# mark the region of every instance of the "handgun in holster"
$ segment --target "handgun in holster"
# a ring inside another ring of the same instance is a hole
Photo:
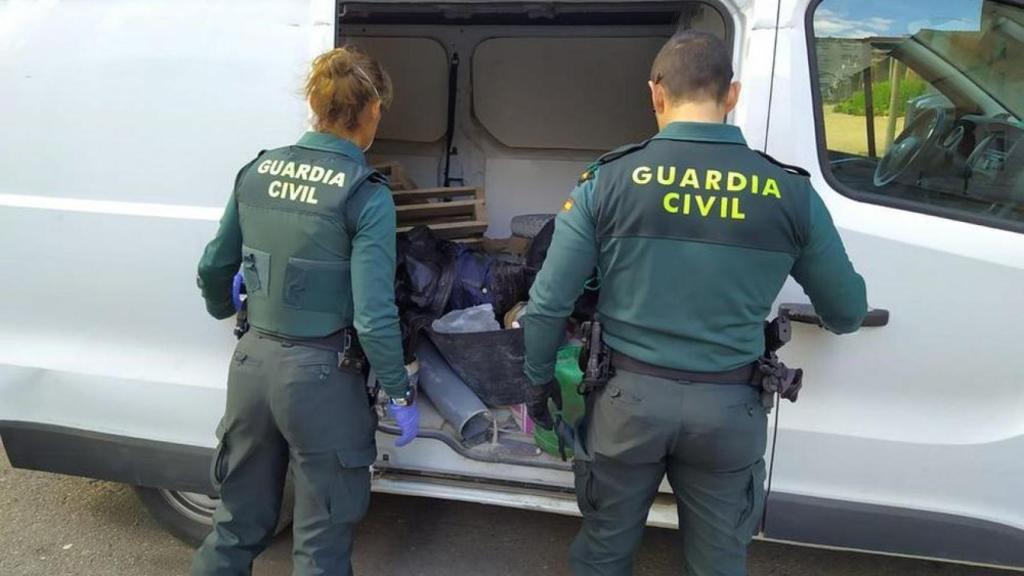
[[[365,376],[369,368],[369,363],[364,351],[361,346],[356,332],[354,328],[349,327],[342,330],[343,341],[342,348],[338,353],[338,367],[342,369],[347,369],[355,371]]]
[[[250,326],[247,317],[247,300],[242,300],[240,307],[236,313],[236,323],[233,332],[237,340],[240,339],[249,331]]]
[[[359,341],[357,333],[353,327],[342,329],[342,343],[341,350],[337,352],[338,368],[354,371],[361,375],[366,384],[366,391],[368,404],[373,407],[376,403],[380,388],[380,384],[376,377],[372,377],[369,362]]]
[[[795,403],[802,386],[803,369],[791,369],[779,360],[777,351],[790,341],[792,334],[791,322],[786,316],[778,316],[770,322],[765,322],[765,352],[757,361],[757,369],[753,378],[760,380],[753,383],[760,386],[763,405],[769,409],[774,406],[774,399],[776,395]]]
[[[580,357],[580,368],[583,373],[583,378],[577,389],[582,396],[603,388],[614,375],[614,369],[611,365],[611,349],[604,343],[601,323],[597,320],[592,320],[582,324],[581,329],[582,333],[583,345]]]

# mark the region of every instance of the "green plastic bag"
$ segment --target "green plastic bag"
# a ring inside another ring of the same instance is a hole
[[[584,375],[579,368],[579,357],[582,347],[578,345],[570,345],[560,348],[557,354],[555,370],[555,377],[561,389],[563,404],[561,416],[570,426],[575,427],[584,414],[585,408],[584,398],[578,393],[578,387]],[[554,431],[544,429],[535,425],[534,436],[536,444],[544,451],[555,456],[559,456],[558,439]],[[565,450],[567,457],[572,457],[573,451],[571,446],[567,446]],[[552,405],[552,416],[559,414]]]

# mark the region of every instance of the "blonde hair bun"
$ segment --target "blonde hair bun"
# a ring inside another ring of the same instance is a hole
[[[385,109],[390,105],[393,95],[393,89],[390,77],[377,61],[352,46],[345,46],[324,53],[315,58],[305,84],[305,94],[314,115],[314,127],[321,131],[334,127],[342,127],[349,131],[358,128],[360,115],[367,105],[379,100]]]

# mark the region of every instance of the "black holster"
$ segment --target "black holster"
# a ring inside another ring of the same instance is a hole
[[[757,361],[757,370],[754,376],[755,380],[754,384],[759,385],[762,391],[762,402],[765,407],[770,408],[774,405],[774,399],[776,395],[795,403],[802,386],[803,369],[790,369],[777,357],[777,351],[791,340],[791,327],[789,319],[784,316],[780,316],[769,322],[765,322],[765,352]]]
[[[369,372],[369,362],[359,342],[358,336],[354,328],[350,327],[342,330],[342,344],[341,349],[338,353],[338,367],[340,368],[353,370],[365,375]]]
[[[614,375],[614,369],[611,364],[611,349],[604,343],[601,323],[595,319],[582,325],[583,346],[580,356],[580,368],[583,373],[583,378],[578,387],[579,393],[585,396],[604,387]]]
[[[243,300],[239,309],[236,313],[236,323],[233,332],[236,338],[240,340],[249,330],[250,326],[247,317],[247,301]]]

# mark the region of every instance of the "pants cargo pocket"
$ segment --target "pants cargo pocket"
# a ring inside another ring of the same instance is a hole
[[[215,491],[219,493],[222,485],[228,473],[228,460],[229,444],[224,424],[222,423],[218,426],[216,434],[218,442],[211,465],[210,472],[210,481]]]
[[[366,514],[369,506],[371,486],[369,467],[375,459],[375,453],[354,453],[350,451],[337,451],[338,470],[331,484],[328,506],[331,524],[355,524],[362,520]]]
[[[744,543],[749,543],[757,532],[763,516],[765,500],[765,487],[766,471],[764,461],[760,460],[751,467],[749,484],[747,488],[747,506],[740,519],[736,534],[737,539]]]
[[[597,508],[594,489],[592,462],[585,460],[576,459],[573,464],[574,478],[574,482],[577,502],[581,513],[585,516],[591,515],[597,512]]]

